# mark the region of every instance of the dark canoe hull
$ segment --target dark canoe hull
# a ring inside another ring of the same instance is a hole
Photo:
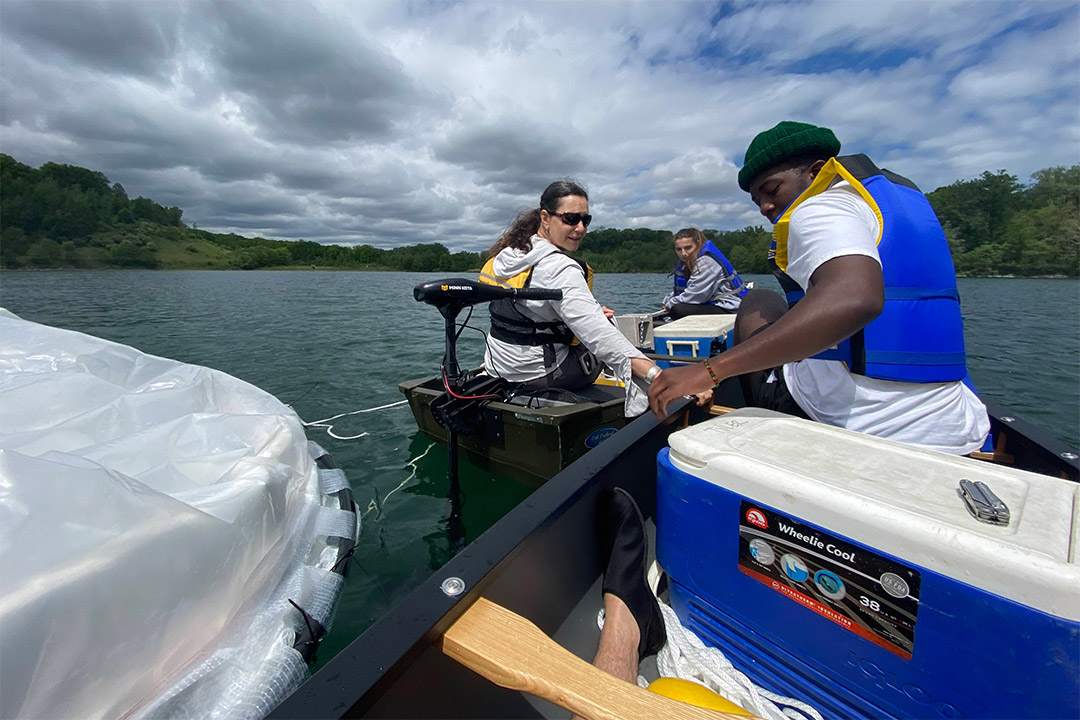
[[[1077,449],[1068,446],[1044,430],[1018,417],[1000,405],[984,401],[991,419],[991,431],[999,461],[1020,469],[1080,482],[1080,460],[1077,456]]]
[[[514,718],[567,717],[567,712],[487,681],[441,654],[439,636],[481,595],[527,618],[580,657],[591,658],[598,635],[594,618],[581,616],[582,599],[597,594],[602,571],[594,539],[593,509],[598,492],[617,484],[633,493],[647,517],[655,514],[656,454],[666,443],[668,435],[686,422],[691,411],[685,403],[664,424],[649,415],[638,418],[613,437],[551,479],[426,581],[304,684],[269,716],[275,718]],[[992,406],[999,458],[1010,460],[1012,467],[1080,480],[1080,465],[1073,451],[1034,427]],[[462,579],[466,591],[451,599],[439,587],[450,576]]]
[[[598,492],[618,484],[636,494],[646,515],[653,514],[656,454],[687,415],[678,412],[661,424],[651,415],[642,416],[543,485],[420,586],[324,667],[270,715],[277,718],[377,717],[478,718],[545,717],[519,693],[497,687],[441,654],[438,637],[481,595],[530,619],[553,636],[602,572],[594,542],[592,509]],[[463,579],[466,591],[456,598],[447,597],[439,587],[448,576]],[[581,642],[595,643],[596,633]]]
[[[482,408],[482,428],[477,434],[458,434],[458,444],[474,465],[500,475],[533,482],[548,480],[625,425],[622,389],[598,387],[585,402],[530,408],[511,403],[489,402]],[[398,388],[407,398],[418,427],[425,435],[440,442],[446,442],[446,432],[436,421],[430,410],[430,403],[444,393],[438,376],[402,382]]]

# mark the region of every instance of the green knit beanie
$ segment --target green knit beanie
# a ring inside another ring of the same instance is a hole
[[[798,157],[818,153],[831,157],[839,153],[841,144],[831,129],[804,123],[789,121],[782,121],[772,128],[758,134],[751,142],[745,154],[744,164],[738,174],[738,182],[741,189],[748,192],[753,179],[766,170],[780,163]]]

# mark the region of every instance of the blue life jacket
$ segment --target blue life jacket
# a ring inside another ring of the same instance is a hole
[[[929,383],[960,381],[967,376],[961,312],[952,257],[943,230],[927,198],[910,180],[876,167],[864,154],[831,158],[806,190],[784,212],[775,224],[769,260],[791,306],[801,298],[804,290],[785,271],[787,267],[787,244],[790,215],[802,202],[828,189],[837,176],[847,181],[860,194],[877,217],[881,230],[877,241],[885,289],[885,303],[882,313],[856,334],[813,358],[843,361],[852,373],[890,381]]]
[[[719,299],[732,295],[743,297],[749,290],[730,262],[710,240],[706,241],[696,257],[700,258],[705,255],[712,257],[726,272],[732,284],[734,292],[718,293],[705,304],[716,304]],[[679,260],[676,264],[674,271],[674,292],[677,296],[686,289],[690,275],[683,260]]]

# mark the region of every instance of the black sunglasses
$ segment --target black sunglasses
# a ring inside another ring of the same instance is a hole
[[[580,221],[587,229],[590,224],[593,217],[589,214],[584,214],[573,212],[561,213],[549,211],[550,214],[557,217],[568,226],[575,227]]]

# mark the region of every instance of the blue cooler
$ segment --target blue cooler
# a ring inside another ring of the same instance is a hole
[[[826,718],[1080,718],[1080,564],[1080,484],[918,448],[762,410],[743,409],[675,433],[658,457],[657,557],[670,579],[670,601],[685,626],[726,654],[735,666],[764,688],[814,704]],[[984,483],[1009,509],[1008,525],[976,520],[957,490],[962,479]]]
[[[689,358],[710,357],[729,348],[733,345],[734,314],[720,314],[718,315],[691,315],[653,328],[653,345],[655,354],[685,356]],[[665,369],[671,365],[671,361],[659,361],[658,365]]]

